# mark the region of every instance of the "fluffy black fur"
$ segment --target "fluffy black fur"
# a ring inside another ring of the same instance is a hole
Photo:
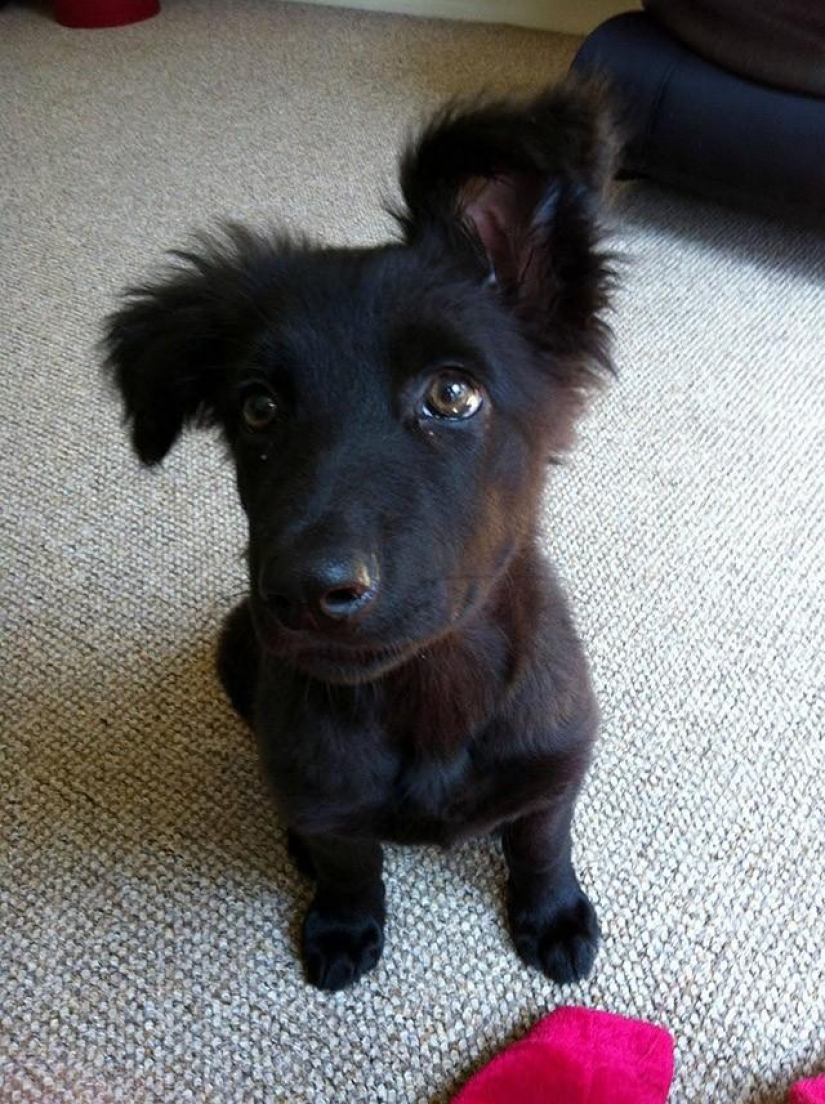
[[[590,971],[598,941],[597,919],[571,865],[570,825],[598,721],[584,658],[558,584],[537,549],[535,524],[549,459],[566,449],[581,401],[610,367],[605,311],[612,277],[600,242],[599,213],[614,147],[598,92],[566,83],[527,103],[478,101],[445,109],[402,157],[400,239],[374,249],[331,249],[234,227],[181,254],[158,280],[132,290],[106,326],[107,367],[121,395],[136,452],[147,465],[161,461],[187,423],[216,423],[228,444],[249,526],[249,598],[228,617],[219,648],[220,677],[237,711],[253,726],[294,856],[318,884],[302,930],[307,979],[325,990],[347,986],[375,964],[382,950],[384,919],[381,840],[451,845],[479,833],[501,832],[509,871],[509,918],[521,958],[561,983],[581,978]]]

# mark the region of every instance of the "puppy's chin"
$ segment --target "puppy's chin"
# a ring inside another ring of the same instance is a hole
[[[321,635],[298,634],[284,630],[264,617],[253,614],[253,621],[258,639],[265,653],[301,674],[317,681],[340,685],[355,685],[377,680],[409,661],[420,649],[419,644],[410,641],[386,644],[370,643],[346,644]]]
[[[265,653],[301,674],[320,682],[338,685],[357,685],[379,680],[414,660],[426,657],[429,650],[471,623],[488,602],[492,586],[484,587],[474,581],[459,597],[453,597],[449,605],[445,595],[441,597],[447,610],[435,608],[429,603],[416,609],[415,635],[385,643],[377,640],[337,638],[333,634],[286,631],[252,602],[253,622],[258,639]]]
[[[280,652],[282,660],[301,673],[317,681],[339,685],[356,685],[374,681],[382,678],[409,661],[418,652],[416,647],[392,647],[369,649],[355,649],[323,645],[298,651]]]

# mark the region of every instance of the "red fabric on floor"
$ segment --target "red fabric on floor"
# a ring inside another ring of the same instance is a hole
[[[628,1019],[612,1013],[580,1008],[561,1008],[541,1020],[524,1039],[510,1046],[473,1077],[454,1099],[453,1104],[662,1104],[666,1101],[673,1074],[673,1041],[667,1030],[645,1022]]]
[[[825,1104],[825,1076],[819,1077],[798,1082],[791,1088],[788,1099],[788,1104]]]

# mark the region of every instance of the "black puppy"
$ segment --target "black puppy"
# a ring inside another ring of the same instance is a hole
[[[136,451],[146,465],[160,462],[188,422],[217,423],[229,447],[249,525],[249,598],[228,617],[220,646],[219,671],[232,702],[257,733],[267,772],[297,860],[318,882],[303,928],[303,957],[309,981],[325,990],[347,986],[375,964],[382,950],[385,917],[381,841],[454,843],[481,833],[500,831],[509,870],[509,918],[521,958],[561,983],[588,975],[599,939],[596,917],[571,865],[571,818],[598,722],[586,667],[562,594],[537,548],[536,527],[547,462],[569,444],[571,424],[587,392],[610,369],[605,311],[611,276],[599,242],[598,207],[612,167],[613,144],[598,92],[566,83],[525,104],[479,101],[442,112],[401,160],[400,240],[372,249],[327,248],[233,228],[184,254],[157,281],[134,289],[106,327],[107,366],[122,396]]]

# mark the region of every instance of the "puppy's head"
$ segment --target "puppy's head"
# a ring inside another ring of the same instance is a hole
[[[135,449],[146,465],[160,462],[188,423],[219,425],[234,460],[240,497],[250,522],[249,567],[253,615],[262,644],[313,676],[348,683],[376,677],[475,616],[530,535],[547,459],[564,448],[582,398],[609,365],[605,311],[610,277],[599,243],[599,205],[611,168],[612,142],[596,92],[565,84],[526,104],[480,102],[443,111],[401,161],[400,240],[375,249],[328,249],[235,228],[182,254],[156,282],[134,289],[106,327],[107,366],[122,398]]]

